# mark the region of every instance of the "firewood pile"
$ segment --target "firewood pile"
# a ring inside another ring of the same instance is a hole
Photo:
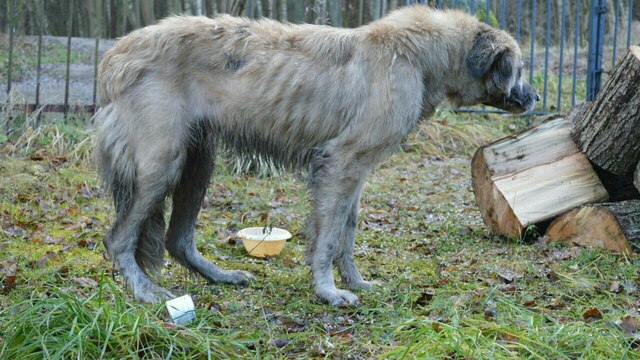
[[[479,148],[472,158],[472,180],[473,190],[484,221],[494,233],[520,237],[532,226],[543,230],[550,240],[580,245],[601,247],[617,253],[631,253],[640,248],[640,140],[640,47],[631,47],[616,67],[615,71],[593,102],[576,107],[566,116],[550,117],[530,129]]]

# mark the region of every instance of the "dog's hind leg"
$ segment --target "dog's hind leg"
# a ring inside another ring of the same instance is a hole
[[[179,182],[172,195],[173,208],[166,240],[166,246],[171,256],[191,271],[199,273],[208,280],[212,282],[223,282],[237,284],[244,284],[247,280],[254,277],[250,273],[243,271],[223,270],[202,256],[197,249],[194,236],[196,221],[214,168],[215,156],[215,137],[211,130],[204,127],[196,129],[199,133],[194,135],[195,140],[188,151],[185,166]]]
[[[168,118],[165,122],[155,121],[170,112],[161,112],[158,108],[137,106],[128,103],[126,98],[116,104],[112,103],[105,108],[101,131],[96,146],[98,163],[103,179],[113,193],[116,212],[116,219],[103,241],[109,255],[117,268],[123,276],[135,299],[144,302],[154,302],[173,297],[171,293],[153,283],[148,275],[161,267],[164,253],[164,202],[168,193],[175,185],[181,173],[186,154],[185,137],[176,131],[168,132],[165,125],[176,118]]]
[[[157,302],[161,300],[174,297],[170,292],[154,284],[141,266],[149,265],[148,262],[139,263],[137,259],[144,259],[160,256],[151,260],[155,263],[161,262],[163,250],[142,248],[138,248],[139,239],[143,237],[158,237],[163,227],[163,221],[158,218],[163,215],[163,203],[171,183],[163,174],[157,171],[178,172],[171,167],[179,167],[175,162],[180,160],[175,160],[168,163],[161,163],[148,159],[145,168],[155,170],[145,173],[137,174],[134,193],[125,211],[118,214],[113,226],[104,239],[104,244],[114,263],[131,289],[136,300],[144,302]]]

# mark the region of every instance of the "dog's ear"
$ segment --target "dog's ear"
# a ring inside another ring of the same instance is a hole
[[[500,42],[499,37],[495,30],[491,29],[479,31],[475,36],[472,45],[466,60],[467,67],[471,75],[475,78],[481,78],[487,76],[491,70],[491,78],[496,87],[508,92],[513,84],[514,80],[516,57],[506,44]]]
[[[484,30],[477,33],[474,38],[471,49],[467,57],[466,62],[467,67],[473,77],[478,78],[484,77],[490,70],[500,51],[505,50],[497,48],[495,36],[491,30]]]

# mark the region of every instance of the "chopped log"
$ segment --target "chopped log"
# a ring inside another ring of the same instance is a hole
[[[640,157],[640,47],[634,46],[629,48],[623,59],[619,62],[613,74],[592,103],[587,105],[576,118],[572,136],[578,146],[591,162],[603,169],[622,176],[631,177]]]
[[[578,149],[570,136],[571,122],[563,118],[556,118],[541,123],[533,128],[482,147],[475,152],[472,162],[472,184],[475,197],[484,221],[494,233],[520,237],[524,229],[530,225],[540,223],[577,206],[594,202],[605,201],[608,195],[588,160]]]
[[[606,203],[586,205],[572,210],[560,216],[549,225],[546,234],[551,241],[561,242],[574,245],[600,247],[619,254],[632,254],[634,248],[640,247],[640,200],[631,200],[615,203]]]

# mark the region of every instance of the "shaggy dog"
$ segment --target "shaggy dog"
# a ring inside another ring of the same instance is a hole
[[[94,119],[100,127],[96,150],[99,172],[114,197],[116,219],[103,241],[109,254],[138,301],[153,302],[174,296],[152,282],[149,275],[161,268],[165,251],[191,271],[199,273],[211,282],[245,283],[251,273],[222,270],[200,254],[195,247],[194,230],[201,203],[212,175],[217,146],[221,144],[248,155],[260,154],[293,168],[308,167],[312,208],[305,232],[310,242],[308,257],[317,296],[333,305],[357,303],[357,295],[335,286],[332,264],[338,267],[343,285],[350,289],[368,289],[374,284],[363,279],[354,262],[353,250],[360,196],[367,174],[402,142],[420,120],[430,117],[439,103],[448,98],[456,107],[482,103],[517,113],[531,110],[539,98],[533,87],[523,82],[520,46],[506,32],[495,29],[460,11],[439,11],[420,5],[402,8],[374,22],[352,30],[325,26],[285,24],[266,19],[254,20],[223,15],[213,18],[176,16],[130,33],[107,52],[100,66],[99,81],[101,107]],[[171,218],[165,235],[164,204],[169,195],[173,201]]]

